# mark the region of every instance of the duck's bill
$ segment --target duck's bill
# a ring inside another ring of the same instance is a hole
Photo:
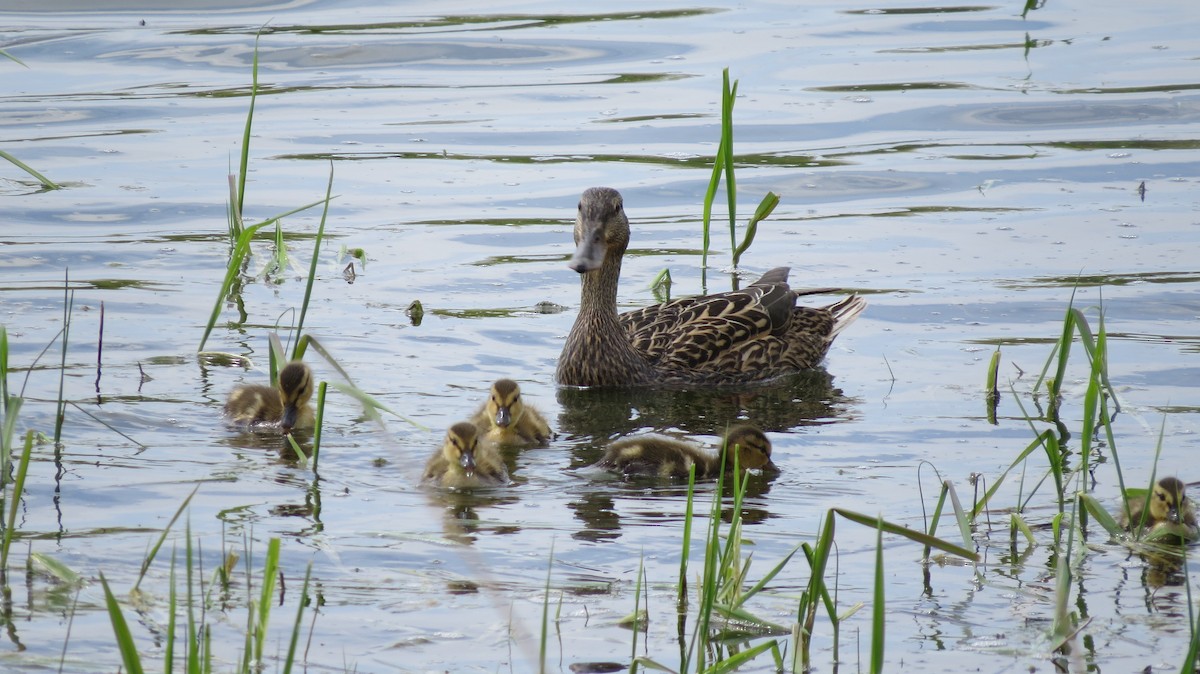
[[[459,462],[465,473],[468,477],[472,476],[476,468],[476,464],[472,453],[463,453],[460,458]]]
[[[497,410],[495,418],[495,424],[503,429],[511,424],[512,420],[511,410],[505,406]]]
[[[602,266],[605,253],[605,247],[603,241],[595,241],[590,237],[586,237],[577,247],[576,251],[568,263],[569,268],[581,274],[598,269]]]
[[[299,414],[299,409],[293,405],[289,405],[284,408],[280,424],[281,431],[286,434],[290,433],[292,429],[297,423]]]

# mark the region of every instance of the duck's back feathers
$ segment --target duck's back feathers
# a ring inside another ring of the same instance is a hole
[[[643,355],[665,380],[691,380],[717,383],[766,380],[819,365],[833,339],[865,309],[865,302],[860,296],[851,296],[825,307],[795,306],[800,293],[791,290],[787,283],[788,267],[779,267],[769,271],[748,287],[735,291],[681,299],[621,314],[619,319],[634,350]]]

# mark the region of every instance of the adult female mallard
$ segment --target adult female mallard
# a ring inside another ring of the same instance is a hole
[[[685,298],[618,315],[616,301],[622,259],[629,241],[630,230],[620,194],[612,188],[600,187],[586,189],[580,200],[574,234],[577,248],[568,265],[582,276],[580,310],[557,363],[556,381],[563,385],[617,387],[626,386],[728,384],[763,382],[817,366],[833,341],[866,307],[865,300],[855,294],[822,308],[796,306],[797,293],[787,286],[788,267],[773,268],[750,286],[736,291]]]
[[[248,426],[277,426],[286,435],[294,428],[311,428],[314,422],[314,414],[309,402],[313,393],[313,379],[311,369],[301,361],[289,362],[278,374],[277,388],[263,385],[245,385],[236,388],[230,393],[223,412],[236,423]]]
[[[1155,485],[1150,496],[1148,506],[1144,497],[1130,499],[1128,516],[1123,512],[1120,518],[1120,523],[1123,528],[1130,529],[1144,528],[1149,533],[1148,537],[1170,543],[1180,543],[1194,541],[1200,538],[1200,528],[1197,524],[1196,514],[1191,500],[1187,498],[1185,483],[1174,477],[1166,477],[1159,480]]]
[[[442,444],[428,460],[422,479],[423,483],[442,487],[460,489],[506,485],[511,481],[497,447],[493,442],[480,439],[477,427],[469,421],[462,421],[450,427]]]
[[[609,445],[603,458],[593,466],[624,475],[645,475],[663,477],[686,478],[690,467],[694,465],[696,480],[716,478],[722,470],[721,447],[714,453],[690,443],[658,435],[646,435],[621,439]],[[759,469],[772,473],[778,470],[771,461],[771,443],[764,433],[754,426],[744,424],[731,427],[727,432],[722,447],[736,449],[738,466],[742,469]],[[725,471],[733,472],[734,458],[731,453],[725,460]]]
[[[539,446],[545,445],[552,435],[551,431],[544,417],[535,409],[524,403],[519,386],[515,381],[508,379],[500,379],[492,384],[488,399],[470,420],[479,428],[483,439],[496,442],[502,445],[516,445],[523,444]]]

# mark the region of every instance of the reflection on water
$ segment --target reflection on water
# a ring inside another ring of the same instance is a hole
[[[843,413],[849,402],[833,384],[833,377],[823,369],[813,369],[793,375],[766,386],[744,387],[724,387],[685,391],[657,389],[587,389],[560,387],[556,395],[561,408],[557,429],[568,439],[576,441],[578,466],[594,463],[600,459],[599,448],[610,439],[639,431],[677,429],[689,434],[722,435],[728,426],[738,421],[748,421],[764,431],[784,432],[802,426],[829,423]]]

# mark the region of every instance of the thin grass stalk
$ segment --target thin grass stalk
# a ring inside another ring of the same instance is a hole
[[[280,552],[280,538],[272,538],[269,542],[264,564],[260,598],[256,607],[252,605],[250,612],[256,616],[254,626],[254,661],[261,665],[265,656],[265,643],[277,577]]]
[[[541,635],[539,647],[539,673],[545,674],[546,670],[546,658],[548,643],[549,600],[554,554],[554,542],[552,539],[544,591],[543,609],[541,627]]]
[[[121,609],[102,571],[99,575],[105,597],[105,603],[125,671],[129,674],[143,674],[142,664],[130,631]]]
[[[8,376],[8,358],[9,350],[6,326],[0,324],[0,417],[6,417],[9,397],[7,380]]]
[[[73,292],[69,287],[69,273],[64,271],[64,307],[61,348],[60,377],[55,424],[54,442],[57,447],[61,444],[61,432],[65,417],[64,389],[65,385],[65,363],[67,355],[71,318],[73,306]]]
[[[320,250],[328,214],[334,174],[333,165],[331,161],[326,194],[322,213],[314,244],[306,287],[301,306],[300,314],[295,333],[298,339],[302,336],[305,319],[317,270]],[[297,354],[293,354],[293,358],[299,358]]]
[[[687,569],[689,560],[694,501],[695,473],[695,467],[693,463],[689,468],[687,495],[682,542],[679,578],[677,589],[677,605],[680,611],[686,611],[687,601]]]
[[[733,160],[734,153],[733,146],[733,128],[732,117],[737,88],[736,80],[730,87],[729,68],[723,68],[722,117],[722,135],[724,150],[724,164],[726,193],[731,243],[730,252],[736,251],[736,184]]]
[[[1195,603],[1192,596],[1191,583],[1185,580],[1184,584],[1187,590],[1188,617],[1190,632],[1188,648],[1186,655],[1180,669],[1180,674],[1194,674],[1196,667],[1197,660],[1200,656],[1200,626],[1197,622],[1200,618],[1195,611]],[[1188,564],[1187,546],[1183,546],[1183,557],[1182,561],[1183,575],[1184,579],[1190,579]]]
[[[11,499],[7,521],[3,536],[2,550],[0,550],[0,577],[4,577],[6,585],[8,556],[15,529],[17,511],[18,511],[32,451],[33,441],[33,429],[26,431],[24,446],[19,462]]]
[[[294,621],[288,649],[283,669],[283,674],[290,674],[294,664],[300,635],[304,610],[308,601],[308,592],[311,576],[312,565],[311,560],[306,569],[306,572],[299,596],[297,611]]]
[[[314,423],[314,432],[312,444],[312,469],[314,473],[318,471],[319,452],[322,435],[324,410],[327,387],[327,383],[323,381],[319,384],[317,398],[316,413]]]
[[[168,622],[164,652],[164,674],[171,674],[173,670],[174,657],[177,601],[176,572],[177,550],[173,546],[169,574]]]
[[[13,155],[0,149],[0,158],[4,158],[36,179],[47,189],[54,190],[62,189],[62,186],[56,183],[18,159]],[[7,54],[3,55],[14,58]]]
[[[950,486],[948,481],[943,481],[939,497],[929,525],[928,533],[931,537],[935,535],[942,511],[946,501]],[[928,563],[931,555],[932,545],[926,545],[924,549],[922,558],[923,562]]]
[[[644,550],[639,556],[639,566],[635,586],[635,604],[633,612],[633,635],[631,647],[631,661],[629,670],[629,674],[636,674],[638,665],[637,656],[638,635],[640,630],[641,624],[639,613],[640,609],[641,591],[644,573]]]
[[[244,211],[244,202],[245,184],[248,166],[248,158],[253,118],[259,86],[258,81],[259,51],[259,43],[262,32],[261,28],[256,33],[253,53],[252,68],[252,83],[247,117],[243,132],[238,177],[236,209],[239,222]]]
[[[1078,500],[1074,500],[1070,516],[1069,527],[1065,552],[1060,551],[1056,561],[1055,611],[1052,626],[1052,634],[1059,639],[1064,639],[1073,632],[1068,610],[1070,596],[1070,584],[1073,575],[1070,568],[1076,525],[1076,516],[1078,508]]]
[[[880,516],[876,530],[877,534],[875,570],[874,604],[872,614],[872,625],[870,663],[871,674],[879,674],[883,671],[884,651],[885,619],[884,568],[882,539],[883,531],[883,520]]]
[[[199,485],[197,485],[182,502],[142,562],[137,581],[135,583],[131,593],[137,592],[141,582],[145,576],[150,566],[173,526],[186,509],[191,500],[199,489]],[[188,527],[188,534],[190,538],[190,521]]]
[[[200,644],[198,639],[199,635],[195,611],[196,605],[194,590],[193,550],[189,519],[185,529],[186,533],[185,556],[187,608],[187,620],[185,648],[186,668],[188,674],[200,674]]]
[[[1039,390],[1041,385],[1046,379],[1046,373],[1057,355],[1055,375],[1048,385],[1051,397],[1051,404],[1056,406],[1065,372],[1067,362],[1073,340],[1073,333],[1075,329],[1075,313],[1072,306],[1077,287],[1072,292],[1064,318],[1063,327],[1060,337],[1034,385],[1034,391]]]

